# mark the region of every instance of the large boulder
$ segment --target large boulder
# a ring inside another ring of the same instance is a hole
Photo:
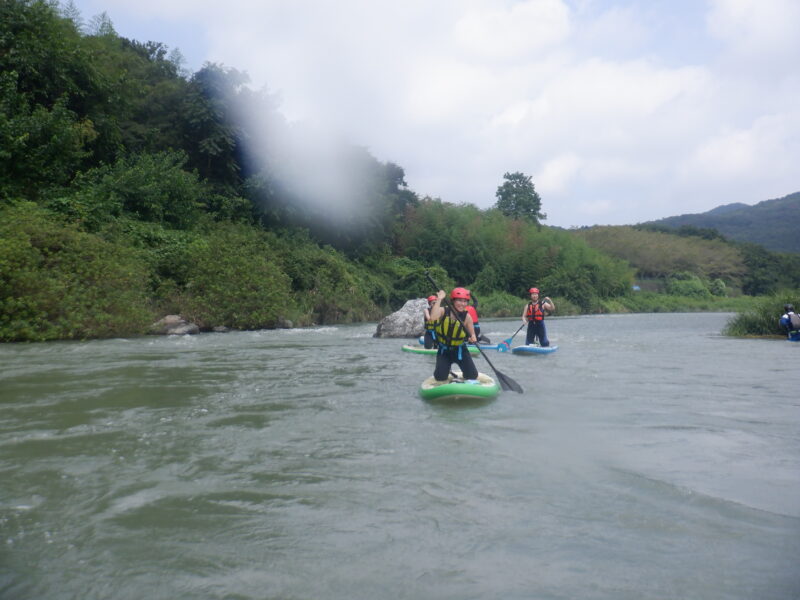
[[[427,301],[424,297],[407,301],[401,309],[385,317],[378,325],[374,337],[385,338],[413,338],[418,337],[424,333],[424,310],[427,305]]]
[[[188,322],[178,315],[168,315],[150,326],[149,333],[153,335],[178,335],[195,334],[199,333],[200,329],[196,324]]]

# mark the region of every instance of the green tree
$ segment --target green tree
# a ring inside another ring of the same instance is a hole
[[[527,220],[537,224],[542,220],[546,220],[546,215],[540,212],[541,206],[541,198],[537,192],[530,176],[527,176],[520,172],[508,173],[504,174],[504,182],[496,191],[497,203],[493,206],[509,218],[520,220]]]
[[[90,122],[78,120],[75,114],[67,108],[65,98],[56,101],[50,109],[42,105],[30,106],[26,96],[16,91],[17,73],[13,71],[0,74],[0,199],[14,197],[37,199],[50,188],[66,185],[86,154],[85,146],[96,135]]]
[[[241,159],[243,130],[235,115],[234,104],[250,77],[243,72],[211,63],[207,64],[193,76],[183,102],[183,117],[184,137],[191,167],[197,169],[201,176],[229,191],[237,189],[241,182]]]
[[[182,152],[162,152],[157,154],[134,155],[121,159],[113,164],[93,169],[77,177],[74,184],[74,191],[52,201],[50,207],[69,216],[90,231],[97,231],[106,223],[123,215],[144,221],[159,223],[178,229],[188,229],[200,218],[202,202],[208,193],[207,186],[200,182],[196,174],[183,169],[187,159]]]

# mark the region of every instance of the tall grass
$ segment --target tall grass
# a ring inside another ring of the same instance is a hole
[[[732,318],[723,330],[724,335],[737,336],[778,336],[785,337],[785,332],[779,324],[779,320],[784,312],[783,308],[785,304],[792,304],[797,306],[800,299],[800,290],[786,290],[771,295],[752,299],[749,307]]]

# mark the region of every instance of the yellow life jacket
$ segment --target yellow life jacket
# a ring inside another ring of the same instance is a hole
[[[436,324],[435,330],[437,339],[441,345],[448,346],[458,346],[464,343],[467,339],[467,332],[459,320],[453,313],[450,307],[445,307],[443,316]],[[466,320],[467,312],[460,313],[462,320]]]
[[[425,320],[425,329],[431,331],[435,329],[437,322],[436,320],[430,319],[429,320]],[[430,309],[428,309],[428,314],[430,314]]]

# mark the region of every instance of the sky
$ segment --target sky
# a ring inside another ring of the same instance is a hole
[[[550,225],[564,227],[631,224],[687,213],[700,213],[730,202],[751,204],[800,191],[800,0],[225,0],[72,0],[86,23],[105,11],[119,35],[144,42],[153,40],[180,50],[191,73],[210,61],[248,73],[252,89],[266,89],[277,97],[279,111],[291,121],[315,124],[367,149],[378,160],[403,167],[408,187],[420,195],[489,208],[506,172],[521,172],[531,177]]]

